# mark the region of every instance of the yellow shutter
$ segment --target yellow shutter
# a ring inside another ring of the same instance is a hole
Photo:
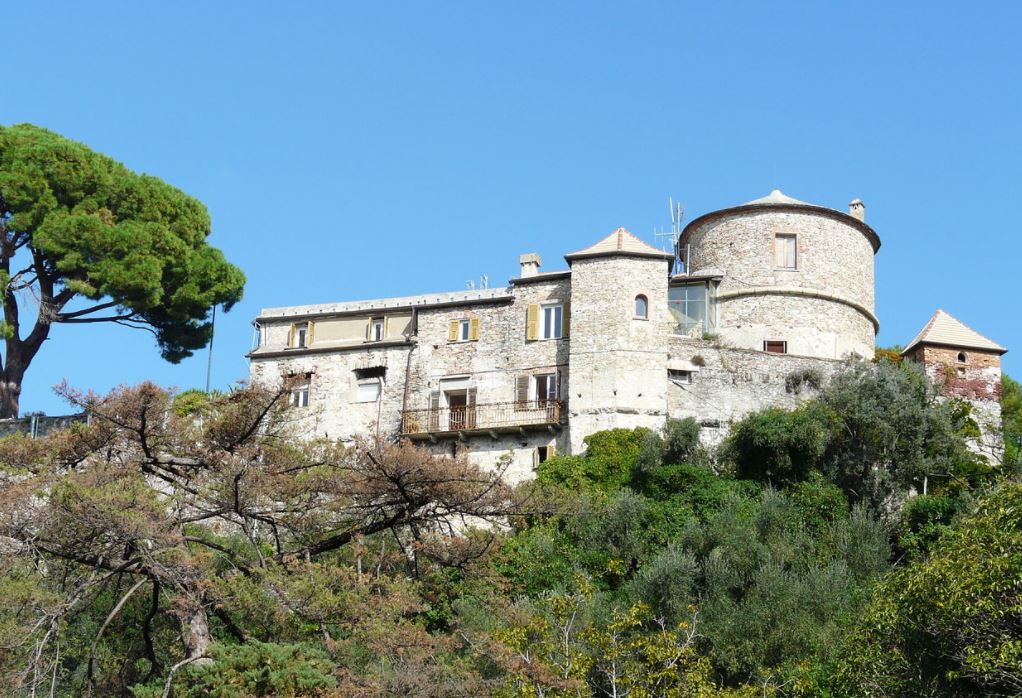
[[[564,301],[562,308],[562,337],[569,337],[570,312],[570,301]]]
[[[548,459],[553,458],[556,454],[556,449],[555,442],[551,442],[548,447],[547,456]]]
[[[314,322],[310,321],[307,324],[306,346],[311,346],[313,342],[314,334]]]
[[[371,316],[367,321],[365,336],[366,340],[372,340],[372,332],[373,320]]]
[[[382,339],[386,340],[389,336],[389,317],[384,317],[383,322],[383,335]]]
[[[296,327],[295,323],[290,326],[287,344],[288,347],[294,347],[295,339]]]
[[[469,322],[469,341],[478,341],[479,337],[479,333],[480,321],[478,318],[471,318]]]
[[[448,337],[448,342],[455,342],[458,340],[459,320],[452,320],[449,322]]]
[[[536,340],[539,336],[539,324],[540,306],[537,304],[529,304],[527,310],[527,321],[526,336],[527,340]]]

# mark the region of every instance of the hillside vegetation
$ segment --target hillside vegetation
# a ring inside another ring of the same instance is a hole
[[[885,363],[848,367],[796,410],[766,409],[744,418],[716,450],[701,446],[696,422],[670,421],[663,432],[615,430],[590,435],[585,455],[555,457],[539,466],[535,481],[516,488],[456,457],[436,458],[408,445],[369,440],[352,446],[296,439],[285,394],[250,387],[225,395],[175,395],[149,384],[103,396],[66,392],[69,400],[95,415],[90,424],[34,441],[15,436],[0,442],[0,692],[14,695],[105,696],[631,696],[1018,696],[1022,690],[1022,489],[1016,477],[1017,440],[1003,463],[986,463],[965,447],[975,428],[966,403],[938,401],[924,377],[912,367]],[[1016,439],[1021,406],[1006,382],[1006,440]]]

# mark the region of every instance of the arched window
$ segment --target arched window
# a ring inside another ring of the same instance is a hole
[[[646,296],[641,294],[635,297],[634,317],[637,319],[648,319],[648,301]]]
[[[967,363],[967,357],[965,352],[959,352],[957,357],[957,361],[960,363]]]

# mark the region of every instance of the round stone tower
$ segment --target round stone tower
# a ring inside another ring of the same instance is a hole
[[[716,331],[724,343],[741,348],[834,359],[855,355],[872,358],[875,348],[875,336],[879,326],[874,310],[874,256],[880,245],[878,234],[864,222],[865,206],[856,198],[846,213],[799,201],[774,190],[770,195],[739,206],[708,213],[688,223],[678,241],[678,252],[688,276],[710,277],[719,280],[710,286]]]

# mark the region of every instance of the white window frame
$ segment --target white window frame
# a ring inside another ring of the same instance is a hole
[[[470,319],[465,318],[458,321],[458,342],[466,342],[470,341]]]
[[[540,319],[539,338],[542,340],[561,339],[563,336],[563,303],[541,304]]]
[[[308,407],[310,403],[310,383],[303,383],[303,384],[293,387],[291,391],[290,404],[294,407]]]
[[[560,386],[559,376],[557,372],[551,372],[549,373],[543,373],[533,374],[530,385],[531,401],[537,404],[541,401],[546,402],[555,402],[559,400]],[[540,379],[544,379],[547,385],[546,395],[544,396],[539,394]],[[552,381],[553,387],[553,397],[550,396],[550,381]]]
[[[357,380],[355,402],[362,403],[374,403],[378,402],[382,399],[383,379],[378,377]],[[372,397],[363,394],[363,388],[369,389],[373,389],[374,393]]]

